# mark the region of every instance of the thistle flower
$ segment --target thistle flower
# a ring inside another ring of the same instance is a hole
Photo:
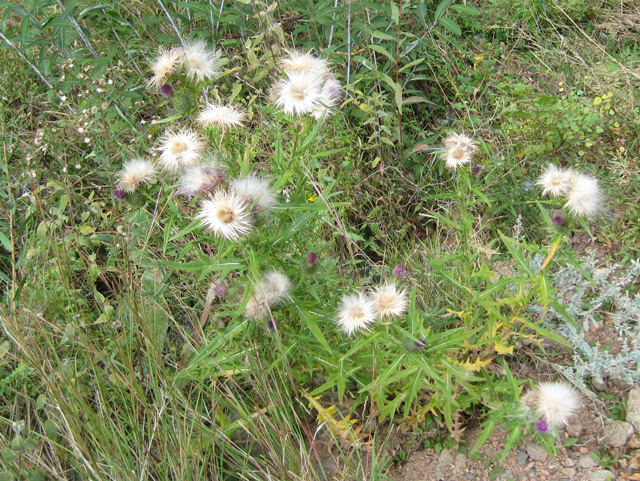
[[[195,41],[189,43],[184,47],[183,64],[186,70],[186,74],[189,79],[200,82],[206,79],[211,79],[217,77],[220,73],[220,57],[219,53],[207,49],[205,41]]]
[[[241,127],[244,123],[246,119],[246,114],[235,107],[230,105],[222,105],[210,104],[198,115],[197,119],[204,127],[216,127],[225,130],[235,127]]]
[[[203,225],[215,234],[226,238],[230,240],[235,240],[249,233],[253,226],[253,220],[248,208],[246,201],[234,193],[230,193],[223,191],[217,191],[211,199],[206,200],[202,203],[202,207],[197,217],[201,219]]]
[[[246,317],[255,320],[263,318],[266,316],[270,308],[276,307],[281,304],[286,298],[291,288],[291,283],[288,277],[284,274],[278,271],[273,270],[265,274],[256,284],[253,292],[245,308],[244,313]]]
[[[139,186],[152,182],[155,178],[156,174],[156,168],[150,161],[143,159],[136,158],[129,161],[124,164],[122,169],[118,175],[118,188],[123,190],[128,193],[134,193]]]
[[[231,191],[241,197],[259,213],[264,213],[271,209],[277,202],[276,196],[270,188],[269,183],[264,179],[252,173],[243,178],[234,179],[230,184]]]
[[[126,196],[126,191],[123,189],[117,188],[115,189],[114,189],[112,193],[114,198],[119,201],[125,200]]]
[[[395,284],[393,283],[379,286],[373,293],[372,297],[378,319],[384,319],[388,317],[397,317],[401,316],[407,311],[408,305],[408,301],[406,298],[406,292],[403,290],[398,290]]]
[[[200,165],[186,167],[180,179],[177,192],[191,198],[196,195],[208,192],[212,192],[217,186],[225,180],[225,175],[222,169],[212,164]]]
[[[162,151],[158,161],[164,170],[174,172],[179,170],[184,167],[193,165],[200,159],[200,152],[203,146],[203,142],[199,135],[191,131],[186,131],[170,132],[165,133],[161,139],[161,145],[157,149]]]
[[[161,86],[159,90],[161,95],[167,98],[169,98],[173,96],[175,92],[174,87],[170,84],[166,83]]]
[[[360,329],[366,329],[367,325],[375,321],[376,314],[375,307],[372,301],[367,298],[363,293],[344,296],[341,300],[338,312],[338,318],[337,322],[340,327],[344,329],[345,333],[349,335]]]
[[[318,261],[318,255],[314,252],[308,252],[306,256],[306,262],[310,267],[316,265]]]
[[[164,47],[160,47],[158,57],[155,58],[151,64],[153,75],[147,82],[149,86],[157,88],[164,86],[168,78],[178,67],[183,57],[184,51],[180,48],[174,48],[168,49]]]
[[[315,74],[306,72],[293,72],[288,74],[288,78],[280,81],[273,87],[272,92],[276,106],[283,109],[286,115],[297,115],[301,116],[311,113],[320,104],[322,95],[322,79]]]
[[[461,134],[451,133],[443,142],[445,148],[442,155],[445,160],[445,167],[451,170],[455,170],[471,161],[475,152],[478,150],[477,145],[474,140],[467,136]]]
[[[312,114],[318,121],[323,115],[325,116],[329,115],[332,111],[331,109],[339,102],[342,89],[340,82],[332,77],[325,81],[319,100],[319,104],[312,110]]]
[[[330,71],[326,60],[315,56],[308,52],[306,53],[297,51],[293,51],[289,57],[280,60],[280,65],[287,74],[294,73],[310,73],[321,77],[329,75]]]
[[[542,195],[548,194],[553,197],[559,197],[567,193],[570,187],[570,183],[571,179],[574,174],[570,169],[563,169],[551,164],[549,164],[541,176],[537,180],[536,184],[543,187]]]
[[[547,429],[558,427],[567,423],[570,418],[580,407],[580,395],[571,387],[565,383],[543,383],[523,397],[522,401],[525,408],[535,411],[541,420],[545,421]]]
[[[402,264],[399,264],[394,267],[393,272],[392,272],[395,277],[399,279],[405,279],[408,275],[406,266]]]
[[[593,217],[598,214],[602,207],[603,196],[596,178],[585,174],[575,174],[571,177],[570,184],[570,189],[568,195],[568,199],[564,207],[570,211],[574,215],[578,216]]]

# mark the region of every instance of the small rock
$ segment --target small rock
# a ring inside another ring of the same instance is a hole
[[[630,449],[636,449],[640,448],[640,438],[637,434],[633,436],[628,440],[627,445]]]
[[[583,430],[583,426],[579,423],[574,423],[576,424],[570,424],[566,425],[566,431],[568,435],[572,438],[579,438]]]
[[[563,465],[566,467],[572,467],[576,465],[576,461],[572,458],[571,458],[568,457],[563,460]]]
[[[610,447],[620,447],[625,445],[634,432],[634,428],[629,422],[616,421],[604,429],[602,441],[605,444]]]
[[[460,472],[465,471],[467,463],[467,456],[461,453],[457,453],[455,457],[454,465],[454,469],[456,472]]]
[[[473,473],[469,472],[467,472],[465,476],[469,481],[475,481],[476,477]]]
[[[544,462],[548,456],[546,450],[541,446],[535,443],[528,443],[526,447],[526,452],[532,460],[537,461]]]
[[[566,468],[562,470],[563,476],[566,476],[568,480],[569,479],[576,479],[577,470],[574,468]]]
[[[525,465],[529,456],[528,455],[525,451],[520,450],[516,450],[517,460],[518,465],[523,466],[521,465]]]
[[[626,421],[632,424],[636,433],[640,434],[640,387],[634,387],[629,393],[628,397],[628,401],[626,413]]]
[[[596,391],[603,391],[607,389],[607,383],[605,378],[601,375],[596,375],[591,378],[591,383],[593,387]]]
[[[599,470],[601,471],[596,471],[589,473],[589,481],[615,481],[615,474],[607,470]]]
[[[577,465],[578,468],[583,469],[589,469],[598,466],[598,462],[594,459],[594,457],[591,453],[589,454],[585,454],[581,456],[578,460]]]
[[[437,461],[436,470],[438,474],[442,476],[446,471],[449,468],[453,465],[454,460],[455,450],[451,449],[444,449],[440,454]]]

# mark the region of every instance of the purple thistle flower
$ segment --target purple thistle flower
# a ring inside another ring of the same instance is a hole
[[[401,279],[405,279],[407,276],[407,269],[405,265],[399,264],[395,266],[393,270],[393,274],[396,278]]]
[[[267,323],[268,328],[271,330],[276,330],[276,326],[275,321],[273,318],[270,318]]]
[[[306,256],[306,261],[309,266],[314,266],[318,261],[318,256],[317,254],[313,252],[309,252]]]
[[[541,419],[536,422],[536,430],[541,434],[546,434],[549,430],[549,426],[546,420],[542,419]]]
[[[112,193],[114,198],[119,201],[125,200],[126,194],[126,193],[124,189],[116,188],[118,189],[114,189]]]
[[[226,296],[227,290],[226,286],[224,284],[220,284],[216,286],[214,290],[215,295],[219,298],[222,298]]]
[[[554,225],[558,226],[559,227],[563,225],[565,220],[563,216],[559,215],[556,215],[551,219]]]
[[[482,172],[484,169],[484,167],[480,165],[476,165],[472,167],[471,167],[470,171],[472,175],[477,176],[479,176]]]
[[[169,98],[173,96],[175,91],[171,84],[165,84],[161,86],[159,90],[161,94],[162,95],[167,98]]]
[[[414,346],[415,348],[420,350],[425,348],[426,346],[426,340],[423,338],[418,338],[418,341],[414,341]]]

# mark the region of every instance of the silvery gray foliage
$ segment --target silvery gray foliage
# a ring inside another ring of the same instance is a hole
[[[634,260],[626,267],[616,264],[601,267],[593,255],[582,259],[579,267],[569,264],[562,267],[552,275],[552,283],[556,289],[556,296],[576,322],[577,328],[563,320],[560,314],[550,309],[546,319],[548,325],[573,345],[575,365],[569,369],[570,373],[580,379],[589,377],[600,378],[607,376],[625,383],[632,384],[640,382],[640,294],[629,295],[627,288],[640,276],[640,260]],[[589,344],[584,338],[583,333],[601,326],[600,311],[604,307],[618,335],[617,341],[622,345],[619,353],[611,353],[606,346]]]

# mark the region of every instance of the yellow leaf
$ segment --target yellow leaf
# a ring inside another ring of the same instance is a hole
[[[499,354],[513,354],[514,346],[506,346],[499,342],[495,342],[495,351]]]
[[[547,256],[540,269],[541,270],[542,270],[547,266],[554,256],[558,249],[560,245],[561,239],[559,238],[558,240],[553,243],[549,252]]]
[[[460,311],[454,311],[450,309],[447,309],[447,311],[448,315],[452,315],[454,314],[461,318],[462,318],[465,312],[464,310]]]
[[[481,368],[486,366],[491,363],[492,359],[492,358],[486,359],[488,360],[483,361],[479,358],[473,363],[472,363],[468,360],[461,364],[462,367],[466,370],[472,372],[479,371]]]

